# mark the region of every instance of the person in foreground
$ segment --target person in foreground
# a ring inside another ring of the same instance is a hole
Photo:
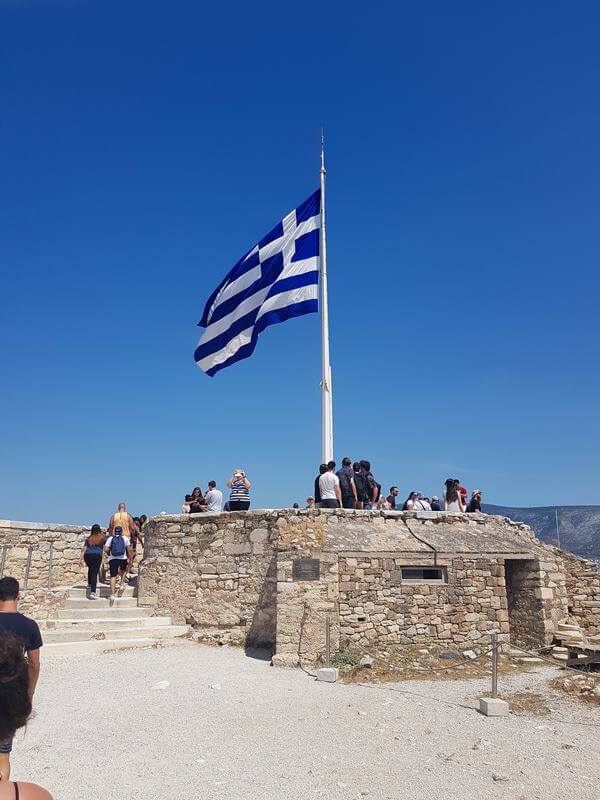
[[[108,538],[105,544],[105,552],[109,560],[110,582],[110,599],[114,600],[117,589],[121,594],[125,588],[127,569],[133,554],[129,537],[123,535],[121,526],[116,526],[114,530],[114,534]],[[117,576],[120,581],[117,586]]]
[[[20,589],[18,581],[14,578],[8,576],[0,579],[0,636],[16,636],[22,651],[28,655],[24,661],[30,701],[32,701],[40,671],[40,648],[43,644],[39,628],[36,622],[17,611]],[[12,734],[4,735],[0,730],[0,772],[4,780],[8,780],[10,773],[10,754],[12,750]],[[4,720],[5,709],[0,710],[0,728]],[[2,674],[0,674],[0,692],[4,686]],[[29,708],[28,716],[31,711],[31,702]]]
[[[11,741],[17,730],[25,725],[32,711],[32,697],[35,686],[31,681],[30,663],[23,650],[23,640],[16,635],[0,627],[0,741]],[[0,774],[0,800],[52,800],[52,796],[43,787],[27,782],[9,782],[9,772],[2,761],[2,774]]]

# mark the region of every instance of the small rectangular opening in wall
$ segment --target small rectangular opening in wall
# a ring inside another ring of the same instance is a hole
[[[402,581],[428,582],[442,583],[446,582],[446,577],[444,568],[440,567],[402,567],[400,571]]]

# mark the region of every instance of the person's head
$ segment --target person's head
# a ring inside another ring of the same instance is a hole
[[[328,464],[322,463],[319,468],[319,472],[321,475],[325,473],[327,470],[328,469],[327,465]]]
[[[189,503],[192,499],[192,496],[188,494],[186,494],[185,497],[185,503]]]
[[[409,501],[413,501],[417,499],[418,493],[415,491],[411,491],[408,497],[407,498],[407,502]]]
[[[356,473],[360,473],[362,472],[362,468],[360,462],[354,462],[353,467],[353,471]]]
[[[18,580],[12,577],[7,576],[0,579],[0,602],[5,602],[16,601],[19,596],[20,588]]]
[[[453,488],[455,484],[455,479],[452,479],[450,478],[445,481],[445,485],[447,489]]]
[[[436,496],[432,496],[431,501],[432,502],[439,502],[439,498]]]
[[[336,466],[336,462],[332,460],[327,463],[327,471],[332,471],[334,470]]]
[[[313,507],[315,502],[314,497],[310,496],[306,498],[306,502],[308,508]]]
[[[202,493],[200,487],[195,487],[193,490],[192,495],[193,499],[201,498],[202,497]]]
[[[478,489],[475,489],[472,493],[472,499],[478,500],[480,501],[482,497],[482,491]]]
[[[22,641],[11,633],[0,630],[0,741],[11,739],[19,728],[24,727],[31,713],[32,707],[28,689],[29,682],[27,661],[24,655]]]
[[[122,535],[122,527],[120,526],[116,526],[114,529],[114,534],[118,536],[121,535]]]
[[[293,509],[299,509],[299,504],[296,502],[294,502],[293,505]]]
[[[390,488],[390,495],[394,497],[396,497],[397,496],[399,491],[398,487],[394,486],[393,486],[391,487]]]
[[[458,488],[460,485],[460,479],[454,478],[453,481],[454,485]]]
[[[147,515],[143,514],[142,514],[139,519],[140,519],[140,524],[142,525],[146,523],[147,521]]]
[[[138,527],[139,527],[140,523],[140,518],[138,517],[133,517],[134,524],[135,522]]]
[[[348,457],[344,457],[342,462],[342,466],[345,467],[350,467],[352,466],[352,462],[350,458]]]
[[[361,459],[360,464],[362,468],[366,473],[370,472],[371,468],[370,462]]]
[[[210,480],[208,484],[209,489],[215,489],[217,484],[216,483],[214,480]]]
[[[124,502],[120,502],[118,506],[118,511],[121,512],[125,512],[126,510],[126,505]]]
[[[448,479],[446,482],[446,500],[449,502],[453,502],[457,500],[459,494],[456,481],[455,479]]]
[[[101,542],[104,540],[104,536],[102,532],[101,528],[99,524],[92,525],[89,539],[89,543],[93,546],[97,546]]]
[[[239,480],[244,479],[246,476],[244,469],[238,468],[234,471],[234,477]]]

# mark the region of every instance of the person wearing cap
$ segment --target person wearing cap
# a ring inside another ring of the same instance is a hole
[[[131,560],[133,553],[129,536],[123,535],[123,528],[119,525],[115,526],[113,534],[106,540],[104,553],[108,556],[110,577],[110,600],[114,600],[117,589],[121,592],[124,590],[125,586],[128,564]],[[117,587],[117,577],[120,581]]]
[[[418,511],[430,511],[431,507],[429,503],[423,494],[419,492],[416,499],[413,504],[413,510]]]
[[[430,506],[432,511],[441,511],[441,505],[438,497],[437,496],[433,496],[431,500]]]
[[[467,513],[481,513],[481,502],[482,494],[481,490],[476,489],[472,493],[471,499],[466,508]]]
[[[310,496],[306,498],[306,504],[305,508],[308,509],[314,509],[315,507],[315,501],[314,497]]]

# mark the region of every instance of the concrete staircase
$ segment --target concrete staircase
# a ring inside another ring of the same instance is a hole
[[[44,655],[59,655],[80,654],[151,646],[186,635],[189,626],[176,626],[171,624],[171,618],[166,616],[151,616],[152,609],[137,606],[136,590],[130,586],[110,604],[108,587],[98,585],[97,600],[87,600],[85,587],[77,587],[70,589],[64,605],[52,618],[48,619],[46,629],[42,634],[44,641]]]

